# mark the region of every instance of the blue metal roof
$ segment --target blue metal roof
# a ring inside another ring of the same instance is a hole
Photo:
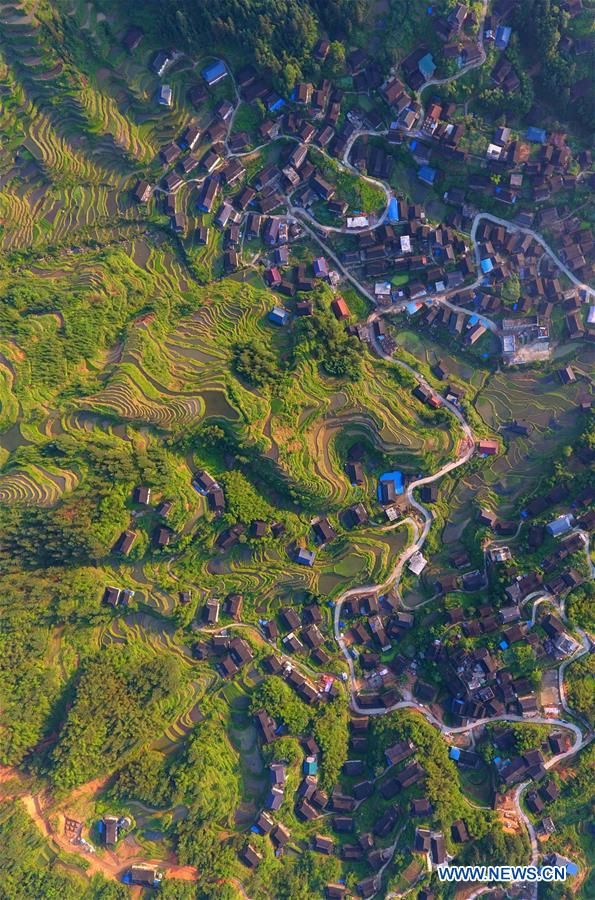
[[[426,183],[433,185],[437,173],[435,169],[426,165],[422,165],[418,171],[418,178]]]
[[[393,197],[389,202],[388,211],[388,217],[390,222],[399,222],[399,205],[397,199]]]
[[[498,49],[502,49],[502,50],[506,48],[510,39],[512,30],[510,26],[498,26],[496,30],[495,37],[495,45]]]
[[[268,319],[275,324],[284,324],[287,320],[289,315],[288,311],[279,307],[274,307],[268,314]]]
[[[422,57],[418,64],[418,68],[421,73],[428,79],[432,77],[436,69],[436,65],[434,61],[431,53],[427,53],[426,55]]]
[[[282,97],[278,97],[271,100],[267,105],[270,112],[277,111],[283,107],[285,102]]]
[[[393,481],[395,488],[396,493],[400,494],[403,493],[404,488],[403,483],[403,476],[401,471],[397,471],[386,473],[381,475],[379,479],[380,482]]]
[[[546,134],[545,130],[532,126],[527,129],[526,137],[529,141],[541,143],[545,143],[546,138]]]
[[[205,80],[209,83],[219,80],[227,75],[227,70],[225,64],[222,60],[217,60],[207,66],[202,70],[202,74]]]

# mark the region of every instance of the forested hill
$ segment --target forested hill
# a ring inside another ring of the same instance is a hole
[[[247,61],[253,59],[259,67],[269,69],[279,80],[280,84],[290,88],[301,78],[307,75],[311,62],[311,53],[322,31],[328,34],[331,41],[339,42],[363,21],[370,0],[217,0],[162,0],[166,20],[172,30],[193,46],[206,41],[233,47],[238,51],[247,54]],[[345,54],[341,43],[332,48],[335,55]]]

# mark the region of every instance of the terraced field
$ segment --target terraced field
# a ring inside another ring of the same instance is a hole
[[[560,447],[562,440],[570,445],[580,426],[578,403],[589,394],[589,382],[579,379],[575,384],[561,385],[557,375],[544,376],[532,373],[507,373],[492,377],[476,402],[476,408],[489,427],[500,431],[507,444],[507,454],[501,456],[490,466],[482,470],[482,479],[488,488],[496,489],[505,510],[514,507],[515,499],[521,492],[526,492],[539,480],[548,461]],[[517,436],[506,430],[506,425],[516,419],[527,421],[532,429],[528,437]]]
[[[30,727],[21,760],[38,753],[43,773],[73,706],[80,673],[97,658],[115,659],[125,647],[129,663],[163,662],[159,677],[176,679],[160,699],[158,724],[131,751],[163,760],[164,769],[183,758],[214,704],[228,726],[223,738],[238,757],[239,804],[221,832],[248,829],[262,803],[269,776],[249,708],[253,692],[263,680],[262,656],[287,646],[264,638],[263,620],[276,617],[281,606],[319,601],[325,649],[335,655],[323,663],[296,654],[295,665],[314,679],[328,671],[347,678],[354,661],[333,640],[344,591],[396,580],[406,547],[423,545],[432,521],[409,482],[444,470],[428,547],[441,530],[446,546],[430,560],[426,576],[461,538],[479,503],[516,518],[523,497],[581,428],[577,405],[591,395],[588,353],[576,354],[576,383],[563,386],[555,374],[505,371],[418,330],[415,319],[387,319],[399,367],[378,343],[356,342],[330,314],[331,287],[316,280],[311,331],[301,335],[294,302],[264,287],[272,248],[221,230],[197,205],[204,172],[198,167],[167,195],[162,151],[192,123],[204,131],[221,99],[237,99],[233,77],[212,88],[198,111],[187,99],[208,57],[179,55],[167,73],[174,104],[166,109],[156,99],[160,83],[150,64],[165,37],[148,9],[137,10],[145,36],[138,52],[125,52],[121,40],[130,23],[127,5],[108,0],[16,0],[0,4],[0,509],[11,532],[0,554],[8,590],[24,600],[13,633],[24,634],[38,656],[21,681],[49,672],[47,722]],[[170,858],[178,821],[189,815],[185,803],[151,805],[116,802],[139,820],[126,852]],[[199,643],[223,629],[250,642],[255,658],[232,679],[223,679],[213,640],[206,661]],[[431,408],[412,396],[416,382],[444,391],[431,369],[441,359],[450,383],[465,392],[460,407]],[[401,471],[407,485],[390,522],[376,495],[381,473]],[[224,606],[215,625],[205,623],[205,601],[242,593],[241,621],[233,621]],[[197,471],[204,469],[221,482],[226,506],[222,510],[196,486]],[[498,435],[507,451],[485,460],[471,459],[475,437]],[[251,176],[269,159],[278,162],[285,137],[261,152],[240,155]],[[299,228],[289,245],[292,266],[321,252]],[[105,781],[84,808],[90,820],[117,804]],[[263,110],[242,104],[232,130],[256,134]],[[412,605],[429,601],[429,586],[405,572],[401,589]],[[334,327],[338,346],[356,358],[345,377],[331,377]],[[363,484],[351,485],[345,467],[356,442],[363,456]],[[360,199],[355,174],[339,185],[358,204],[381,205],[373,191]],[[349,287],[350,324],[367,317],[368,302]],[[311,525],[327,515],[337,535],[320,545]],[[292,312],[290,326],[277,327],[268,319],[272,306],[282,303]],[[287,819],[305,847],[311,831],[287,805]],[[370,519],[352,529],[345,508],[362,502]],[[148,203],[136,203],[132,192],[140,178],[156,188]],[[238,265],[231,276],[223,267],[227,239],[238,248]],[[413,657],[416,629],[394,639],[394,647]],[[514,436],[506,426],[516,418],[531,424],[528,437]],[[173,208],[186,214],[186,227],[176,234],[169,222]],[[302,547],[316,551],[311,567],[295,561]],[[120,589],[117,601],[103,602],[105,587]],[[253,348],[252,369],[241,363],[246,346]],[[373,800],[360,823],[372,828]],[[299,763],[291,773],[291,794],[297,789]],[[206,245],[197,233],[198,225],[210,228]],[[221,185],[226,199],[238,188]]]

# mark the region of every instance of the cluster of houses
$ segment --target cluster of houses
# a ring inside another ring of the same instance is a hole
[[[284,270],[280,267],[288,262],[288,254],[279,253],[276,249],[273,262],[264,272],[264,279],[268,286],[291,299],[297,292],[306,293],[311,292],[320,279],[334,287],[339,279],[338,274],[330,268],[324,256],[314,258],[310,268],[303,263],[293,266],[290,271]],[[296,300],[291,310],[277,302],[268,313],[268,319],[273,325],[282,327],[288,325],[294,317],[299,318],[312,316],[314,312],[314,303],[306,297],[301,297]],[[351,311],[343,296],[336,293],[330,305],[331,312],[339,322],[344,322],[351,317]],[[355,326],[349,326],[347,331],[353,334]]]
[[[218,671],[224,677],[233,677],[248,663],[254,658],[254,653],[249,643],[241,637],[230,635],[226,629],[212,635],[208,641],[200,640],[195,641],[192,646],[192,654],[195,659],[203,660],[214,657]],[[219,600],[209,600],[206,605],[204,614],[205,624],[216,624],[219,612]],[[230,595],[226,601],[226,609],[231,616],[231,609],[237,601],[234,598],[240,595]]]
[[[345,630],[343,636],[352,656],[358,658],[364,671],[371,672],[380,664],[381,654],[391,650],[394,642],[403,637],[415,624],[414,614],[397,608],[398,602],[394,595],[390,592],[380,597],[375,594],[366,594],[353,596],[344,601],[341,611],[340,627]],[[395,679],[403,674],[408,662],[398,654],[387,665],[378,680],[383,686],[387,686],[388,690],[381,694],[376,693],[361,695],[359,701],[363,707],[389,707],[398,701],[399,696],[394,686]],[[350,625],[349,620],[356,620]]]
[[[485,333],[486,327],[481,318],[482,314],[491,317],[504,311],[503,290],[511,275],[519,275],[522,293],[514,304],[514,312],[521,314],[536,309],[538,315],[503,318],[501,339],[503,360],[511,364],[542,350],[549,353],[550,341],[550,321],[556,309],[564,312],[567,331],[570,337],[595,337],[593,327],[583,325],[582,307],[586,298],[576,288],[562,289],[557,271],[539,261],[544,251],[530,235],[487,222],[481,222],[476,235],[479,242],[482,283],[478,289],[462,289],[450,297],[454,305],[469,309],[469,318],[462,312],[453,312],[445,307],[428,305],[422,310],[421,321],[432,328],[439,326],[447,327],[452,335],[463,335],[466,343],[473,344]],[[428,290],[419,290],[410,284],[407,295],[415,299],[425,299]],[[470,260],[466,254],[459,265],[466,275],[472,271]],[[430,286],[430,290],[444,289],[444,283]],[[448,272],[445,282],[450,287],[452,272]]]
[[[416,757],[416,746],[409,740],[401,740],[386,750],[386,769],[382,781],[366,778],[370,717],[357,715],[350,720],[350,757],[343,765],[342,774],[349,784],[347,791],[337,784],[330,794],[320,788],[318,778],[318,759],[321,750],[311,735],[301,740],[305,756],[302,766],[302,779],[295,795],[295,813],[302,821],[313,822],[323,818],[340,840],[327,833],[314,833],[310,839],[313,851],[326,855],[338,855],[342,860],[367,864],[373,872],[356,883],[358,896],[369,898],[379,891],[380,881],[379,873],[392,856],[392,848],[378,845],[378,841],[384,841],[403,818],[403,811],[394,800],[409,788],[422,783],[426,772]],[[287,768],[283,761],[270,763],[270,787],[263,810],[259,813],[252,829],[256,833],[269,835],[278,854],[291,840],[290,831],[273,817],[285,800]],[[416,831],[412,851],[426,855],[430,864],[437,865],[447,861],[444,834],[419,827]],[[384,802],[367,833],[358,833],[354,814],[361,803],[377,791]],[[433,813],[433,806],[427,797],[421,796],[406,801],[410,817],[428,821]],[[272,743],[277,735],[275,724],[264,710],[258,710],[254,717],[264,743]],[[254,869],[262,860],[262,855],[249,841],[240,855],[244,863]],[[452,824],[452,840],[462,843],[469,839],[464,821],[457,821]],[[326,890],[328,897],[347,897],[345,885],[331,883]]]
[[[239,522],[226,528],[220,532],[215,541],[216,546],[222,553],[234,547],[242,534],[251,539],[262,539],[270,535],[274,539],[281,538],[286,529],[282,522],[269,523],[260,519],[255,519],[248,528],[244,523]],[[210,510],[218,517],[225,511],[225,494],[219,483],[206,470],[201,470],[194,475],[192,483],[195,489],[207,498]],[[360,527],[369,521],[369,513],[362,502],[358,502],[343,510],[339,517],[346,528]],[[328,517],[322,516],[313,521],[312,526],[314,541],[317,547],[323,547],[338,536]],[[316,557],[316,550],[297,545],[289,549],[290,557],[300,565],[312,566]],[[360,460],[347,462],[346,473],[353,485],[363,485],[363,472]],[[304,649],[296,637],[295,642],[285,641],[291,651],[298,652]],[[312,637],[309,646],[316,650],[319,642],[314,645]],[[339,297],[333,303],[338,304],[343,303],[346,310],[343,299]],[[310,609],[310,615],[315,616],[316,609]],[[214,624],[215,618],[207,624]],[[312,624],[316,624],[316,620],[312,619]],[[286,311],[278,309],[279,313]],[[306,634],[307,644],[309,639]]]
[[[475,268],[468,246],[461,236],[451,227],[433,227],[427,222],[425,213],[421,204],[409,204],[400,196],[390,203],[387,222],[372,232],[365,232],[358,235],[358,248],[345,251],[342,255],[342,262],[356,270],[367,280],[375,284],[374,291],[378,305],[383,306],[405,297],[416,300],[461,286],[467,278],[474,274]],[[393,293],[389,282],[387,292],[383,288],[383,279],[390,274],[407,275],[409,280],[407,286]]]
[[[508,712],[529,717],[537,715],[539,706],[534,683],[526,677],[514,678],[511,672],[484,646],[477,646],[470,650],[460,647],[455,643],[453,647],[436,646],[430,655],[438,665],[445,685],[451,696],[450,709],[462,722],[475,719],[491,718]],[[501,627],[502,623],[497,620],[496,627]]]
[[[120,534],[113,547],[113,551],[124,556],[129,556],[139,534],[132,528],[127,528]],[[156,547],[162,548],[168,545],[174,536],[174,531],[162,521],[154,528],[153,540]],[[149,508],[151,503],[151,488],[144,486],[137,486],[133,494],[133,503],[138,507]],[[167,520],[173,507],[173,501],[169,499],[162,499],[155,508],[156,515],[162,520]],[[114,606],[126,599],[123,595],[118,602],[118,597],[112,593],[105,601]],[[134,510],[133,516],[138,515],[138,510]]]
[[[191,122],[181,136],[160,150],[167,171],[161,186],[174,231],[187,233],[187,216],[176,207],[176,194],[188,175],[201,184],[198,211],[214,214],[213,226],[199,225],[196,236],[200,243],[208,243],[210,226],[224,231],[224,265],[227,272],[237,268],[242,240],[261,239],[271,250],[272,258],[264,276],[270,287],[290,297],[309,288],[306,273],[288,275],[282,270],[289,262],[288,242],[301,234],[298,226],[275,214],[288,197],[305,207],[324,202],[329,213],[346,221],[345,229],[359,231],[358,249],[344,252],[342,262],[372,284],[380,306],[406,297],[419,309],[435,293],[462,288],[453,298],[456,305],[470,308],[469,317],[441,306],[423,309],[424,322],[433,327],[442,325],[471,346],[486,333],[480,314],[493,315],[503,310],[502,289],[512,273],[520,276],[523,290],[513,310],[520,314],[536,309],[537,317],[510,319],[503,329],[502,350],[506,362],[526,361],[530,349],[540,358],[549,351],[549,322],[555,306],[563,306],[569,337],[595,337],[592,323],[583,323],[581,307],[584,298],[575,290],[563,290],[553,264],[541,262],[542,248],[528,235],[483,222],[477,235],[481,243],[482,290],[464,290],[465,281],[475,276],[475,262],[460,232],[468,229],[475,210],[462,187],[450,187],[444,198],[451,209],[442,227],[430,228],[420,207],[395,198],[385,224],[371,233],[367,217],[352,214],[317,164],[320,150],[340,160],[351,147],[351,162],[369,175],[388,180],[394,157],[366,135],[352,143],[358,129],[378,130],[387,124],[384,105],[367,110],[356,108],[341,116],[343,92],[326,78],[317,85],[299,82],[286,103],[251,66],[239,70],[235,79],[243,101],[264,104],[267,114],[259,129],[262,141],[290,136],[277,164],[269,163],[245,185],[246,170],[236,155],[250,145],[249,134],[227,134],[235,106],[227,99],[215,105],[213,120],[203,127]],[[407,135],[420,180],[433,186],[438,172],[431,164],[434,153],[467,160],[467,151],[459,148],[465,125],[453,121],[456,106],[433,97],[423,114],[414,92],[432,75],[435,65],[427,47],[417,47],[400,64],[409,87],[394,74],[385,81],[376,61],[359,49],[349,53],[346,66],[358,90],[378,96],[389,106],[392,120],[387,130],[388,145],[402,142]],[[482,170],[468,172],[467,188],[512,205],[526,195],[541,205],[558,192],[576,187],[576,166],[586,172],[592,164],[588,151],[574,158],[563,133],[549,134],[531,125],[524,140],[518,140],[506,125],[495,129]],[[564,208],[549,207],[537,213],[523,209],[514,220],[520,225],[553,231],[561,244],[560,257],[585,282],[593,276],[593,233]],[[479,53],[474,12],[460,2],[445,15],[431,18],[446,55],[467,66]],[[512,5],[502,0],[486,19],[483,37],[501,51],[511,36],[505,23]],[[216,60],[202,71],[204,83],[192,86],[188,98],[201,111],[210,87],[229,75],[224,62]],[[500,56],[492,74],[495,84],[516,91],[518,79],[505,55]],[[151,66],[160,79],[177,60],[177,51],[161,51]],[[279,304],[270,311],[271,323],[283,325],[289,320],[289,311]],[[142,204],[152,197],[154,187],[141,179],[134,193]],[[408,284],[396,289],[385,278],[406,273]],[[308,301],[301,299],[297,315],[308,315]],[[314,277],[333,277],[328,268]]]
[[[263,620],[261,626],[264,634],[268,641],[275,644],[279,642],[285,651],[291,654],[302,654],[309,653],[309,660],[319,667],[326,667],[331,662],[331,657],[324,647],[325,638],[321,630],[323,623],[323,613],[318,603],[311,603],[301,607],[301,615],[292,607],[284,607],[280,609],[278,618],[282,628],[274,618]],[[268,659],[267,666],[270,671],[275,670],[274,674],[280,674],[283,668],[277,658],[273,657]],[[307,682],[300,689],[311,699],[315,699],[319,691]]]
[[[540,561],[540,570],[516,575],[513,581],[504,589],[511,602],[522,604],[530,594],[540,590],[558,598],[582,583],[582,576],[573,566],[561,567],[572,554],[583,553],[585,546],[580,530],[591,531],[595,520],[595,513],[589,509],[580,510],[592,502],[593,496],[592,489],[587,488],[576,497],[577,514],[568,513],[559,516],[546,524],[530,524],[528,530],[528,546],[533,551],[537,550],[543,543],[547,534],[557,538],[567,535],[559,544],[557,548]],[[528,504],[525,514],[527,519],[543,515],[551,506],[567,499],[569,495],[568,487],[561,482],[545,494],[535,498]],[[512,522],[501,522],[490,510],[481,509],[477,521],[492,528],[500,534],[513,534],[517,526]],[[497,562],[506,562],[511,556],[493,559]]]
[[[536,823],[536,833],[539,840],[544,840],[557,830],[551,816],[545,815],[547,806],[554,802],[560,794],[560,788],[553,778],[548,778],[543,755],[540,749],[530,750],[521,755],[515,755],[516,735],[510,727],[499,726],[495,728],[492,738],[497,754],[494,758],[494,765],[499,783],[506,789],[521,782],[530,781],[534,782],[525,796],[526,805],[533,816],[540,820]],[[567,733],[552,733],[544,745],[555,757],[567,753],[571,746],[570,738]],[[497,793],[494,801],[497,808],[501,798]]]

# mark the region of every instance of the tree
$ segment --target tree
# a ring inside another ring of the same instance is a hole
[[[506,280],[502,289],[502,298],[509,303],[516,303],[519,299],[521,295],[521,288],[519,276],[513,273]]]
[[[238,469],[224,473],[219,479],[224,489],[226,500],[226,511],[225,518],[231,525],[239,521],[248,524],[257,519],[271,520],[273,516],[273,509],[245,476]]]
[[[357,338],[348,335],[344,328],[327,309],[317,309],[312,316],[299,318],[292,330],[294,366],[302,357],[309,358],[313,356],[321,362],[323,368],[331,376],[356,381],[362,376],[361,351]]]
[[[182,881],[171,878],[166,878],[161,881],[157,890],[157,896],[163,900],[197,900],[198,895],[196,885],[191,882]]]
[[[266,765],[274,761],[284,761],[290,766],[297,766],[303,758],[303,750],[297,738],[285,735],[279,738],[272,743],[262,747],[262,755]]]
[[[480,840],[473,843],[468,850],[469,855],[468,860],[469,864],[484,864],[486,860],[505,859],[509,865],[521,865],[526,863],[529,848],[524,832],[520,834],[504,832],[500,825],[493,825]]]
[[[513,723],[511,727],[515,734],[515,745],[518,752],[521,755],[526,752],[531,750],[538,749],[547,738],[549,731],[549,726],[526,723]]]
[[[347,34],[352,34],[353,30],[363,24],[365,20],[366,13],[370,5],[370,0],[309,0],[312,6],[321,19],[324,27],[331,36]]]
[[[125,801],[132,799],[139,800],[153,807],[166,806],[170,799],[170,787],[162,754],[152,751],[145,750],[129,761],[118,773],[111,792],[115,798]]]
[[[279,381],[279,362],[274,353],[260,341],[252,340],[236,343],[233,348],[233,364],[236,374],[250,384],[256,387],[270,387]]]
[[[75,690],[75,697],[52,755],[51,779],[58,788],[70,788],[103,774],[111,772],[119,762],[151,735],[159,722],[159,703],[177,689],[180,670],[177,660],[171,656],[157,656],[144,652],[133,658],[127,648],[113,646],[94,654],[82,669]]]
[[[189,817],[180,821],[177,830],[177,849],[179,861],[183,865],[193,865],[199,869],[200,875],[197,887],[203,888],[213,881],[226,877],[231,873],[235,860],[231,847],[223,843],[220,838],[218,829],[209,824],[205,824],[199,819]]]
[[[165,19],[170,28],[187,42],[195,44],[197,35],[201,35],[206,46],[221,44],[242,49],[244,53],[248,52],[259,67],[273,73],[280,88],[286,89],[302,76],[302,70],[309,65],[311,51],[317,38],[317,21],[310,4],[294,0],[249,0],[239,3],[234,0],[220,0],[215,4],[205,0],[165,0],[164,7]]]
[[[252,696],[251,708],[253,712],[262,707],[274,718],[286,724],[292,734],[301,735],[306,733],[313,717],[313,712],[295,693],[286,682],[277,676],[271,676],[258,687]]]
[[[346,57],[344,45],[338,41],[333,41],[330,45],[326,63],[327,70],[330,78],[336,78],[341,76],[345,71]]]
[[[233,821],[233,816],[240,799],[240,764],[239,755],[228,739],[229,709],[220,699],[211,705],[189,739],[182,757],[170,770],[174,802],[182,802],[190,806],[194,817],[197,821],[229,826]]]
[[[591,723],[595,722],[595,655],[587,654],[566,669],[566,684],[568,704],[579,712]]]
[[[342,695],[326,706],[314,725],[314,736],[322,751],[320,783],[324,790],[331,790],[339,779],[342,767],[348,756],[349,730],[349,715],[347,701]]]
[[[411,740],[414,745],[426,771],[426,794],[435,808],[436,819],[448,833],[452,822],[458,818],[464,818],[470,834],[477,840],[485,835],[492,820],[491,816],[469,806],[462,793],[457,770],[449,756],[447,746],[439,732],[421,717],[407,710],[398,710],[383,716],[375,717],[372,726],[372,743],[370,758],[378,769],[385,767],[385,750],[397,741]]]
[[[511,661],[511,668],[520,675],[529,678],[538,685],[541,677],[535,654],[532,648],[528,645],[521,645],[519,646],[514,646],[508,650],[508,655]]]
[[[567,607],[569,619],[572,624],[588,630],[592,632],[595,631],[595,585],[590,581],[574,589],[568,596],[567,601]]]

